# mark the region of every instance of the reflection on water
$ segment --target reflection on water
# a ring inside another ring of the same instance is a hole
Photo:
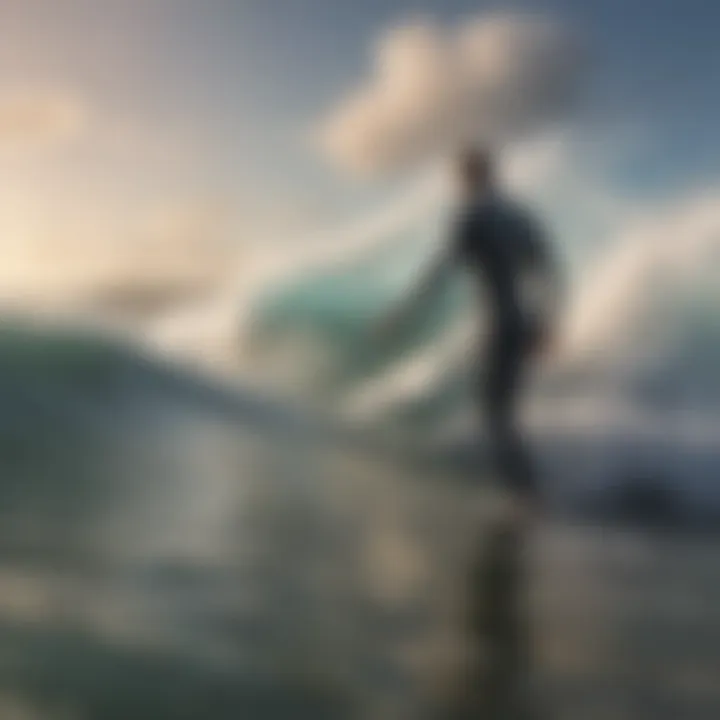
[[[303,426],[259,417],[256,406],[217,402],[211,394],[127,358],[67,351],[60,359],[44,345],[11,362],[6,351],[0,389],[0,474],[0,718],[153,718],[364,718],[425,717],[430,707],[451,707],[480,643],[467,621],[477,599],[468,573],[488,547],[483,528],[489,528],[495,497],[486,489],[455,483],[441,470],[353,448],[331,437],[311,436]],[[553,718],[717,718],[720,708],[720,570],[710,541],[640,537],[549,523],[530,539],[529,601],[533,632],[533,707]]]

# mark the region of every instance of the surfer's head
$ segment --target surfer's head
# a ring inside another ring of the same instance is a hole
[[[461,190],[465,194],[471,197],[484,192],[492,186],[494,181],[494,162],[491,151],[486,148],[475,146],[471,146],[462,149],[458,154],[456,160],[456,173]]]

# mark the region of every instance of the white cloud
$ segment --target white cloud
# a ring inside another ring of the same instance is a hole
[[[576,44],[564,29],[545,19],[511,15],[493,15],[473,18],[449,28],[430,21],[419,21],[388,31],[375,46],[372,75],[331,110],[318,129],[319,146],[331,160],[352,171],[363,173],[391,170],[409,165],[471,139],[499,143],[556,116],[573,97],[582,63]]]
[[[9,88],[0,89],[0,149],[21,149],[50,146],[74,139],[86,129],[89,121],[89,109],[81,98],[65,90],[14,86]]]

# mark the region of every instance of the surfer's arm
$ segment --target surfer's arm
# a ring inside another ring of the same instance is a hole
[[[395,333],[402,331],[403,327],[414,317],[434,295],[443,284],[453,267],[453,254],[444,248],[440,253],[431,260],[421,272],[411,288],[381,321],[377,327],[378,334],[384,338],[389,337]]]
[[[469,227],[470,216],[463,211],[453,222],[446,242],[421,271],[410,289],[377,326],[378,335],[383,338],[388,338],[400,331],[421,311],[443,285],[462,255],[461,249],[465,243]]]

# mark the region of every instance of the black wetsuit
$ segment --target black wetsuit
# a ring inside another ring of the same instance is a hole
[[[453,240],[453,256],[477,281],[488,309],[489,333],[479,370],[479,402],[487,428],[494,467],[501,480],[514,490],[525,494],[536,495],[537,483],[527,445],[517,423],[516,410],[518,395],[530,358],[530,353],[546,320],[523,300],[523,279],[533,275],[546,275],[551,268],[549,254],[541,234],[530,217],[518,208],[493,197],[469,207],[459,217]]]

